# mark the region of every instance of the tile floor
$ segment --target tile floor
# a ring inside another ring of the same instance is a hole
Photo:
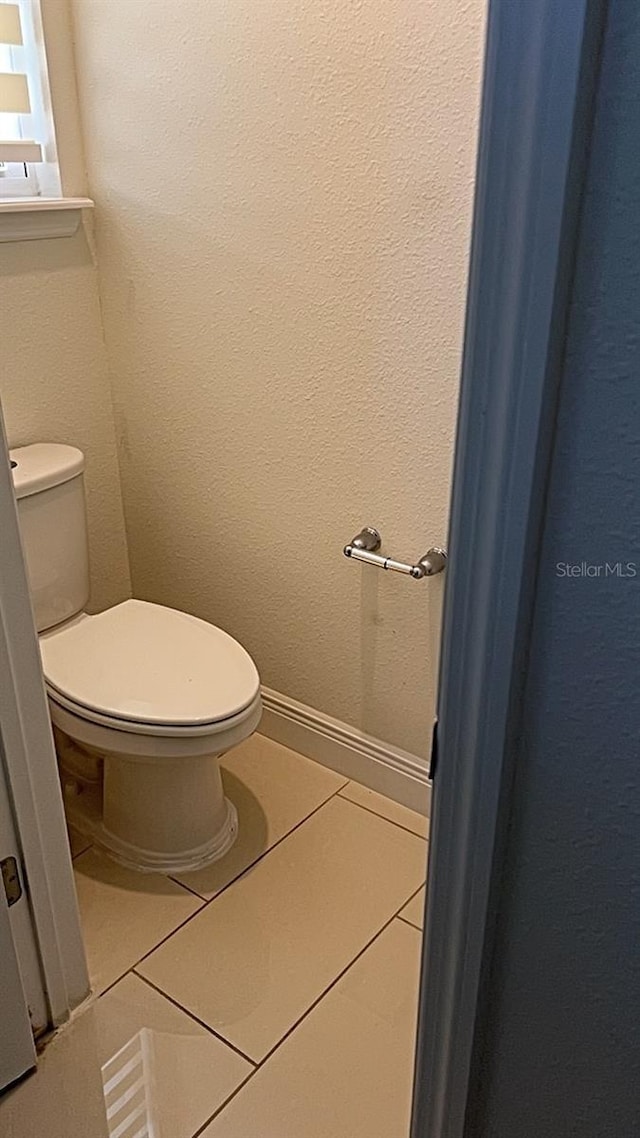
[[[257,734],[223,759],[225,785],[240,814],[240,837],[229,855],[210,869],[175,879],[137,874],[118,866],[71,834],[79,899],[94,997],[45,1048],[36,1073],[0,1099],[0,1133],[7,1138],[201,1138],[400,1138],[408,1136],[426,858],[427,819]]]

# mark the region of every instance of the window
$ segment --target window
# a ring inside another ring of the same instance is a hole
[[[46,196],[55,198],[61,194],[50,100],[46,60],[39,0],[0,0],[0,199]]]

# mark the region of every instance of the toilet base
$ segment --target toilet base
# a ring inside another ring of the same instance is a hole
[[[235,842],[238,832],[237,808],[225,797],[219,762],[223,750],[209,750],[210,739],[191,744],[202,752],[190,755],[158,754],[158,741],[137,740],[123,733],[100,731],[98,738],[90,741],[81,723],[84,736],[81,740],[74,721],[54,724],[55,736],[68,823],[118,862],[137,871],[170,875],[199,870],[223,857]],[[153,752],[137,754],[130,749],[137,743]],[[75,738],[68,733],[69,726],[74,729]],[[114,749],[127,742],[127,749]]]
[[[195,871],[205,868],[225,855],[235,843],[239,831],[237,809],[225,796],[226,818],[213,838],[197,847],[168,856],[128,843],[110,832],[103,823],[98,798],[85,787],[77,794],[77,788],[68,780],[64,786],[65,812],[68,824],[119,864],[139,872],[169,875]]]

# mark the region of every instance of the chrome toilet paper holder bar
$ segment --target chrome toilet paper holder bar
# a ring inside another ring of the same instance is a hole
[[[343,552],[346,557],[392,571],[408,575],[417,580],[440,573],[445,569],[447,561],[447,552],[439,547],[432,547],[414,564],[402,562],[378,553],[382,543],[381,534],[374,527],[365,527],[345,546]]]

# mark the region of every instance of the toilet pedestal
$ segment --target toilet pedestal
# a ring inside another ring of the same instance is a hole
[[[192,757],[163,758],[126,754],[111,755],[87,743],[77,743],[56,726],[55,739],[61,772],[68,823],[121,863],[140,871],[170,874],[201,869],[223,856],[235,842],[238,832],[238,818],[234,805],[225,797],[217,753]]]
[[[237,811],[224,795],[218,757],[214,755],[185,759],[149,759],[135,755],[108,756],[104,758],[102,831],[103,842],[117,859],[138,869],[160,872],[181,872],[199,869],[223,856],[234,843],[238,832]]]
[[[181,732],[172,736],[125,731],[76,715],[49,698],[62,780],[68,823],[120,862],[138,870],[169,875],[197,870],[223,857],[237,839],[238,821],[235,806],[225,797],[219,761],[222,756],[253,733],[259,724],[262,708],[259,695],[245,710],[206,734]]]

